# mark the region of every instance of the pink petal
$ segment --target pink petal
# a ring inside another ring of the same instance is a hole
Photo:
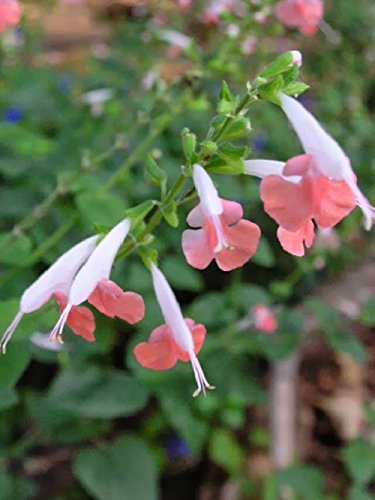
[[[219,268],[224,271],[229,271],[242,266],[253,256],[257,249],[261,233],[259,227],[255,224],[249,221],[241,219],[236,225],[225,229],[225,234],[229,248],[224,248],[219,252],[215,256],[216,261]]]
[[[199,228],[203,226],[205,218],[204,214],[201,207],[200,203],[194,207],[189,213],[187,217],[187,222],[189,226]]]
[[[286,162],[282,172],[283,176],[295,176],[293,175],[303,176],[309,172],[309,170],[316,168],[315,164],[315,160],[313,156],[308,154],[302,154],[304,155],[299,155],[291,158]]]
[[[72,307],[72,308],[68,315],[66,323],[75,334],[82,337],[89,342],[95,341],[94,333],[96,326],[94,317],[92,313],[88,308],[84,307]],[[58,305],[61,312],[63,312],[67,304],[67,296],[60,292],[53,293],[53,295]]]
[[[301,17],[299,13],[296,8],[295,1],[285,0],[276,5],[275,10],[277,18],[284,24],[289,27],[295,27],[299,25]]]
[[[337,181],[331,180],[324,176],[320,176],[315,194],[316,198],[316,206],[318,207],[313,217],[320,228],[326,228],[333,227],[352,211],[356,205],[355,197],[351,189],[345,181]]]
[[[145,308],[143,299],[140,295],[132,292],[125,292],[115,283],[107,279],[102,279],[99,283],[94,291],[87,300],[102,313],[112,318],[116,316],[131,324],[137,323],[144,318]]]
[[[194,344],[194,351],[196,355],[200,352],[204,342],[206,334],[206,327],[202,324],[197,324],[192,320],[188,318],[185,318],[185,321],[192,333],[193,340]],[[181,361],[186,362],[190,362],[190,357],[189,353],[177,347],[177,351],[178,357]]]
[[[312,221],[308,221],[302,228],[295,232],[288,231],[281,227],[278,228],[277,232],[277,236],[281,245],[284,250],[293,255],[300,257],[304,256],[305,252],[304,244],[307,249],[311,247],[314,240],[314,226]]]
[[[0,32],[4,31],[8,26],[11,27],[15,26],[19,23],[21,16],[21,8],[17,1],[11,0],[5,3],[1,2],[0,5]]]
[[[163,370],[172,368],[176,363],[178,359],[176,348],[176,345],[173,341],[171,331],[168,325],[164,324],[153,330],[149,338],[148,342],[142,342],[135,347],[133,352],[140,365],[146,368],[156,370]]]
[[[95,340],[94,332],[96,327],[94,317],[92,312],[88,308],[81,306],[73,306],[68,316],[66,323],[75,334],[82,337],[89,342],[94,342]]]
[[[243,209],[240,203],[228,200],[221,199],[222,204],[223,208],[223,213],[221,219],[225,225],[232,224],[236,224],[243,216]]]
[[[260,192],[261,198],[264,204],[264,209],[268,215],[274,219],[279,225],[289,231],[296,231],[302,227],[313,215],[313,184],[310,178],[304,179],[296,184],[287,181],[278,176],[272,175],[262,179],[260,186]]]
[[[205,269],[209,265],[213,258],[213,254],[209,244],[209,242],[205,232],[202,228],[197,230],[184,230],[182,237],[182,246],[185,257],[188,263],[193,267],[199,269]]]

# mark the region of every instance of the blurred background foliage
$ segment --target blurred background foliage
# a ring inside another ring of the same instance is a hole
[[[246,216],[257,222],[264,230],[259,251],[246,267],[226,275],[213,266],[201,273],[186,265],[179,245],[185,216],[192,203],[181,209],[178,230],[162,224],[155,233],[162,268],[185,308],[185,315],[207,325],[208,336],[200,357],[208,379],[218,387],[205,398],[192,399],[193,382],[189,365],[181,364],[166,372],[150,372],[137,365],[131,349],[162,321],[147,271],[136,254],[117,264],[112,275],[122,287],[141,293],[146,303],[146,318],[136,327],[97,316],[97,341],[91,345],[67,332],[63,351],[48,350],[29,340],[36,332],[47,332],[59,314],[53,304],[24,319],[0,364],[0,498],[21,500],[30,498],[119,500],[263,498],[318,498],[363,500],[375,497],[374,299],[361,301],[356,317],[338,312],[320,296],[321,285],[333,287],[341,273],[372,262],[374,254],[374,236],[363,232],[358,209],[300,260],[283,253],[275,237],[275,224],[263,212],[256,179],[215,175],[222,196],[242,202]],[[340,2],[326,1],[325,29],[309,39],[282,26],[271,13],[275,2],[243,2],[243,13],[224,13],[218,25],[208,26],[201,21],[206,2],[195,2],[193,8],[182,12],[175,2],[88,2],[83,5],[58,5],[54,2],[25,2],[22,26],[3,36],[0,75],[0,327],[4,331],[17,309],[19,295],[57,256],[99,226],[111,226],[121,219],[126,209],[158,194],[158,188],[150,183],[143,167],[150,152],[173,181],[184,159],[180,132],[187,126],[202,141],[216,110],[221,82],[225,79],[234,93],[244,93],[245,84],[278,53],[291,49],[302,50],[304,61],[300,77],[311,89],[300,98],[342,145],[350,158],[363,191],[375,201],[375,152],[374,7],[372,1]],[[298,352],[300,359],[295,461],[289,467],[274,471],[268,453],[273,439],[268,416],[275,410],[270,389],[274,365]],[[285,160],[301,150],[280,109],[262,100],[251,107],[252,133],[235,143],[249,147],[249,156]],[[257,331],[245,321],[254,305],[261,303],[273,307],[280,325],[272,336]],[[165,39],[164,30],[177,30],[193,38],[192,44],[174,54]],[[91,19],[85,35],[67,24],[84,15]],[[353,301],[361,295],[361,283],[351,282]],[[311,317],[315,318],[314,328],[305,332]],[[61,28],[55,29],[55,16],[60,15]]]

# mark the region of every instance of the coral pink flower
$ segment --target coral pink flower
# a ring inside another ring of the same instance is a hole
[[[0,343],[1,352],[5,353],[7,344],[16,328],[24,315],[35,311],[39,309],[49,301],[53,295],[60,304],[69,293],[70,288],[77,271],[88,258],[95,248],[97,236],[93,236],[83,241],[76,245],[63,255],[49,268],[30,286],[24,291],[20,300],[20,306],[18,312],[6,331]],[[76,314],[72,311],[73,315],[69,319],[75,322],[75,330],[77,334]],[[85,330],[85,335],[89,336],[86,323]]]
[[[253,307],[251,312],[254,319],[254,324],[256,329],[265,333],[272,333],[278,328],[278,323],[275,317],[270,309],[266,306],[262,304],[258,304]]]
[[[163,324],[152,331],[147,342],[142,342],[135,347],[134,352],[137,360],[143,367],[155,370],[164,370],[172,368],[176,364],[178,360],[185,362],[190,362],[189,354],[181,348],[175,341],[171,329],[167,324]],[[194,349],[194,354],[198,354],[204,342],[206,332],[206,328],[201,324],[196,324],[192,319],[186,318],[184,320],[193,337]]]
[[[243,266],[255,253],[259,242],[260,230],[257,225],[242,218],[243,213],[241,205],[235,202],[220,199],[211,179],[205,170],[199,165],[194,165],[194,182],[201,202],[189,213],[187,220],[190,226],[201,229],[183,231],[182,246],[187,262],[192,266],[198,269],[205,269],[214,258],[219,268],[225,272]]]
[[[21,16],[21,8],[17,0],[0,0],[0,33],[4,32],[6,28],[15,26],[19,23]]]
[[[153,284],[157,299],[166,323],[153,330],[150,336],[148,342],[143,342],[137,345],[134,350],[134,354],[138,362],[144,367],[156,370],[162,370],[172,368],[178,360],[186,362],[191,361],[195,379],[197,384],[197,388],[193,395],[195,397],[201,392],[206,393],[206,389],[211,389],[215,388],[208,383],[198,360],[196,356],[199,352],[203,344],[205,338],[206,330],[204,326],[200,324],[195,324],[193,320],[187,318],[183,318],[180,307],[172,290],[161,271],[152,263],[151,269]]]
[[[263,178],[261,185],[261,197],[265,205],[265,210],[280,226],[278,237],[284,249],[295,255],[300,256],[304,254],[304,243],[308,248],[312,245],[314,237],[312,219],[322,229],[333,227],[353,209],[357,203],[364,215],[366,229],[370,229],[375,215],[375,210],[358,188],[355,175],[351,167],[350,162],[341,148],[325,131],[316,120],[297,100],[284,95],[280,96],[282,107],[298,136],[307,154],[292,158],[286,163],[264,160],[252,160],[244,162],[246,173]]]
[[[50,334],[51,339],[61,341],[62,332],[65,325],[68,321],[72,311],[78,306],[87,300],[101,312],[110,317],[119,317],[131,323],[139,322],[144,316],[144,303],[142,297],[132,292],[123,292],[119,286],[108,280],[113,263],[117,253],[130,228],[129,220],[125,219],[112,229],[97,246],[75,277],[71,285],[64,308],[58,321]]]
[[[284,0],[276,5],[276,14],[279,20],[288,27],[296,27],[305,35],[310,36],[317,32],[319,23],[322,18],[324,9],[323,0]]]

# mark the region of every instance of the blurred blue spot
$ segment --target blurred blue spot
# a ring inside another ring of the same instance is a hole
[[[22,110],[18,108],[7,108],[4,112],[3,116],[3,120],[6,122],[11,123],[17,123],[22,119],[23,115],[24,114]]]
[[[312,112],[315,106],[315,100],[313,96],[311,95],[303,94],[298,97],[298,101],[308,110]]]
[[[255,135],[252,142],[252,149],[256,151],[263,151],[267,143],[267,137],[266,135],[262,133],[259,133]]]
[[[63,73],[59,78],[58,85],[59,90],[64,94],[68,94],[71,88],[73,81],[73,75],[67,73]]]
[[[184,440],[179,437],[175,436],[168,439],[166,445],[166,451],[168,456],[170,460],[177,459],[182,459],[187,458],[191,455],[190,450],[187,444]]]

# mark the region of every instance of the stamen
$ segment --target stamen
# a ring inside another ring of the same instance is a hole
[[[60,317],[56,324],[52,330],[49,336],[49,340],[55,342],[59,342],[57,343],[63,344],[62,333],[64,327],[71,309],[72,305],[71,304],[67,304]]]
[[[23,316],[23,312],[19,311],[18,312],[5,332],[0,342],[0,351],[2,354],[6,354],[6,347],[12,336],[16,328],[21,320]]]
[[[197,389],[193,392],[193,397],[197,397],[202,391],[205,397],[206,395],[206,388],[210,390],[216,389],[215,387],[210,385],[206,379],[202,369],[198,360],[194,352],[189,352],[190,358],[192,364],[194,376],[197,383]]]
[[[220,218],[220,215],[213,215],[211,218],[218,242],[213,251],[215,254],[220,252],[223,248],[229,249],[233,248],[227,243],[226,239]]]

